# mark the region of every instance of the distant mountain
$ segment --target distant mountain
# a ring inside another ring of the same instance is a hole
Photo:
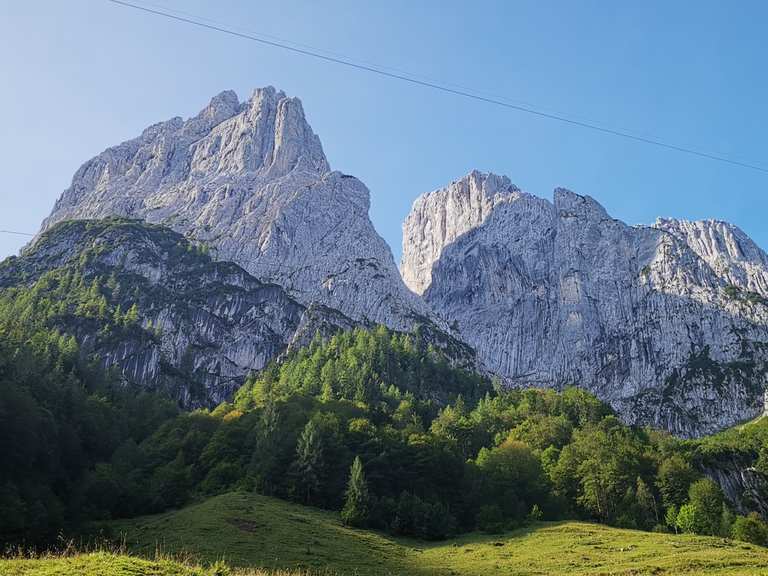
[[[768,366],[768,257],[741,231],[727,223],[660,220],[653,226],[628,226],[610,217],[594,199],[562,189],[555,190],[554,203],[519,191],[506,178],[474,172],[464,178],[418,199],[404,225],[402,276],[474,348],[485,367],[514,386],[563,386],[572,382],[586,388],[612,404],[626,421],[662,427],[688,437],[718,430],[762,413]]]

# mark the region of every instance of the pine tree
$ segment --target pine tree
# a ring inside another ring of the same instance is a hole
[[[324,464],[324,452],[323,441],[320,429],[314,420],[309,420],[301,434],[297,446],[297,458],[294,464],[297,477],[297,495],[306,504],[311,503],[313,496],[321,489],[321,477]]]
[[[89,291],[89,295],[91,300],[95,300],[101,296],[101,286],[99,277],[95,277],[92,282]]]
[[[122,324],[123,318],[122,309],[120,304],[118,304],[114,311],[112,320],[115,325],[119,325]]]
[[[723,502],[720,523],[719,531],[718,535],[726,538],[730,537],[732,531],[732,527],[735,519],[735,516],[728,506],[725,502]]]
[[[364,527],[368,521],[371,509],[371,499],[364,473],[362,462],[359,456],[356,456],[351,467],[346,496],[346,501],[341,514],[342,519],[345,524],[358,527]]]
[[[647,485],[639,475],[636,484],[636,496],[638,517],[637,520],[640,527],[644,529],[651,529],[658,521],[658,511],[655,499]]]
[[[138,306],[134,303],[131,307],[125,314],[123,321],[126,326],[135,324],[138,320]]]

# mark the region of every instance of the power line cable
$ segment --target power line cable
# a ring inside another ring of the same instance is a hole
[[[451,94],[491,104],[602,133],[691,155],[761,172],[768,173],[768,168],[760,165],[732,159],[725,156],[666,142],[657,138],[633,134],[628,131],[601,126],[596,123],[579,120],[559,114],[538,110],[529,106],[511,103],[496,97],[485,96],[465,89],[453,87],[443,83],[421,79],[409,74],[389,70],[382,67],[357,62],[345,57],[324,54],[317,49],[302,46],[282,40],[278,41],[262,36],[235,30],[220,24],[209,23],[200,18],[171,13],[167,11],[122,0],[106,0],[111,3],[214,31],[333,63]]]
[[[476,94],[542,110],[544,109],[531,103],[517,99],[511,100],[502,96],[462,85],[447,82],[401,69],[357,58],[351,58],[342,54],[262,32],[256,32],[237,27],[228,23],[193,14],[188,12],[163,5],[154,4],[149,2],[141,2],[144,6],[169,13],[183,16],[238,32],[254,35],[292,46],[298,47],[342,59],[351,62],[405,75],[426,81],[466,91],[471,91]],[[579,118],[582,120],[600,124],[592,119]],[[545,110],[554,113],[558,112],[554,110]]]
[[[16,231],[0,229],[0,233],[12,234],[16,235],[29,236],[31,237],[35,235],[34,234],[30,233]]]

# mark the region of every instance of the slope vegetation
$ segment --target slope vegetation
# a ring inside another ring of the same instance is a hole
[[[433,543],[391,538],[375,532],[351,529],[342,525],[335,514],[311,509],[248,493],[228,493],[174,512],[109,524],[113,536],[122,537],[130,551],[141,556],[152,556],[158,548],[168,553],[189,555],[203,563],[222,560],[234,566],[267,569],[309,569],[332,573],[369,575],[406,574],[410,575],[541,574],[594,575],[603,574],[685,574],[750,575],[768,573],[768,549],[719,538],[650,533],[579,522],[541,523],[501,535],[472,534],[445,542]]]
[[[98,552],[63,556],[51,556],[32,559],[21,558],[4,560],[0,559],[0,572],[5,576],[141,576],[300,576],[301,573],[286,571],[266,571],[258,569],[231,569],[223,563],[218,563],[205,567],[171,559],[160,559],[150,560],[121,554],[102,551]]]

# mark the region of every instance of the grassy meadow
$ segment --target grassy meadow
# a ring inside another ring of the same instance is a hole
[[[312,509],[253,494],[234,492],[212,498],[177,511],[109,524],[110,536],[122,541],[121,553],[98,552],[32,559],[12,558],[0,561],[0,574],[12,576],[86,575],[125,576],[289,576],[305,574],[438,576],[505,575],[637,576],[642,575],[768,575],[768,549],[722,538],[651,533],[580,522],[543,522],[500,535],[472,534],[441,542],[426,542],[394,538],[383,534],[344,527],[333,513]]]

